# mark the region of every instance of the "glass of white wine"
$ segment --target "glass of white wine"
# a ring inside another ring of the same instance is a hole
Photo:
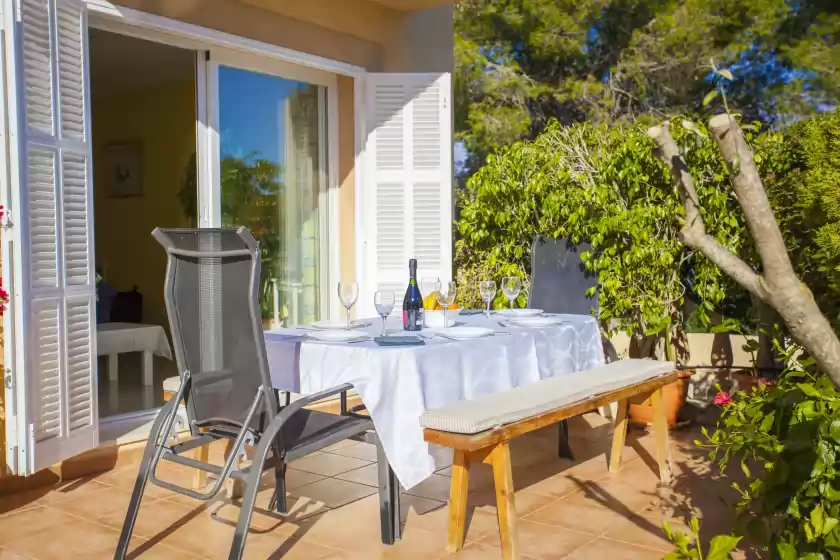
[[[454,303],[457,291],[457,287],[454,281],[444,283],[438,282],[435,287],[437,294],[436,298],[439,305],[443,308],[444,314],[444,320],[443,322],[444,328],[448,327],[447,316],[447,309]]]
[[[484,313],[486,317],[490,317],[490,309],[492,301],[495,297],[497,292],[497,286],[495,281],[490,280],[479,281],[479,289],[480,295],[485,304],[486,308]]]

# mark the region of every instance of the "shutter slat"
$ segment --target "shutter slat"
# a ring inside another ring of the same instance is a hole
[[[63,163],[64,194],[63,199],[64,221],[64,260],[66,281],[68,285],[83,285],[91,282],[89,274],[89,251],[88,242],[89,236],[88,219],[90,211],[87,207],[87,162],[86,157],[74,154],[64,156]]]
[[[35,429],[35,440],[39,442],[59,436],[61,432],[60,369],[61,365],[60,357],[58,300],[33,303],[32,315],[34,334],[34,345],[37,351],[33,361],[34,377],[38,389],[34,419]]]
[[[62,3],[58,5],[57,15],[58,19],[58,64],[61,116],[61,126],[63,137],[81,140],[85,140],[84,69],[84,52],[81,34],[83,15],[81,7],[71,4]]]
[[[51,73],[50,14],[47,0],[21,0],[23,48],[23,71],[24,77],[26,122],[28,127],[39,132],[50,135],[54,132],[52,78]]]
[[[68,396],[67,401],[69,410],[68,429],[73,430],[91,425],[96,419],[92,417],[93,406],[92,401],[91,360],[92,352],[92,343],[90,335],[92,326],[92,315],[90,302],[85,300],[80,301],[72,300],[67,302],[66,320],[67,342]]]
[[[58,288],[58,270],[57,211],[55,162],[55,151],[39,148],[30,148],[28,152],[29,162],[27,174],[29,213],[30,261],[31,282],[33,287],[50,288]]]

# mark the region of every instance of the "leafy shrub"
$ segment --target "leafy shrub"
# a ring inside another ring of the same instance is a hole
[[[517,274],[528,282],[531,243],[535,234],[589,241],[594,249],[583,256],[587,268],[597,273],[601,287],[600,318],[606,322],[615,319],[629,332],[646,334],[661,333],[676,320],[687,291],[705,303],[707,312],[726,298],[733,286],[706,258],[695,254],[678,241],[683,211],[667,171],[652,153],[651,141],[639,127],[613,127],[582,124],[565,127],[553,122],[534,142],[520,142],[488,158],[486,165],[470,178],[462,195],[459,228],[461,237],[456,244],[456,260],[461,286],[474,285],[481,279]],[[746,233],[736,201],[731,197],[726,168],[711,140],[682,130],[678,122],[674,127],[685,150],[688,164],[697,180],[707,229],[732,251],[741,251]]]
[[[725,405],[716,430],[711,436],[704,428],[705,441],[695,444],[711,449],[710,457],[724,471],[731,462],[738,461],[750,482],[746,488],[732,484],[741,495],[737,508],[741,522],[740,530],[769,548],[772,558],[779,560],[815,560],[840,559],[840,393],[828,377],[817,370],[809,358],[797,359],[801,349],[793,345],[783,349],[777,341],[776,346],[787,366],[774,387],[761,386],[750,392],[736,392],[731,402]],[[752,470],[756,465],[763,471],[760,478],[753,478]]]

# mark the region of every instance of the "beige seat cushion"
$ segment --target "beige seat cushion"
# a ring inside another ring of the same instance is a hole
[[[675,363],[649,360],[629,359],[618,361],[589,370],[564,374],[510,390],[488,395],[471,400],[463,401],[425,412],[420,419],[422,427],[434,430],[465,434],[473,434],[529,418],[580,401],[675,372]]]

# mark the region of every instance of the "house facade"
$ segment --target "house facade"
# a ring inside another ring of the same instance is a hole
[[[242,225],[266,231],[264,269],[270,270],[263,295],[267,326],[338,317],[344,312],[335,290],[338,281],[357,281],[361,289],[355,313],[373,316],[373,294],[377,289],[405,290],[408,258],[417,257],[422,274],[447,279],[451,276],[452,164],[451,75],[453,60],[452,0],[83,0],[2,0],[3,101],[0,107],[6,155],[0,168],[0,199],[6,210],[2,231],[2,283],[11,296],[4,314],[4,387],[0,411],[4,474],[30,475],[101,445],[100,375],[97,365],[97,266],[107,260],[113,277],[123,274],[145,289],[144,321],[164,323],[154,282],[163,278],[163,255],[146,238],[153,227]],[[178,90],[172,77],[180,67],[188,86]],[[246,170],[252,182],[235,182]],[[128,90],[135,81],[146,89]]]

